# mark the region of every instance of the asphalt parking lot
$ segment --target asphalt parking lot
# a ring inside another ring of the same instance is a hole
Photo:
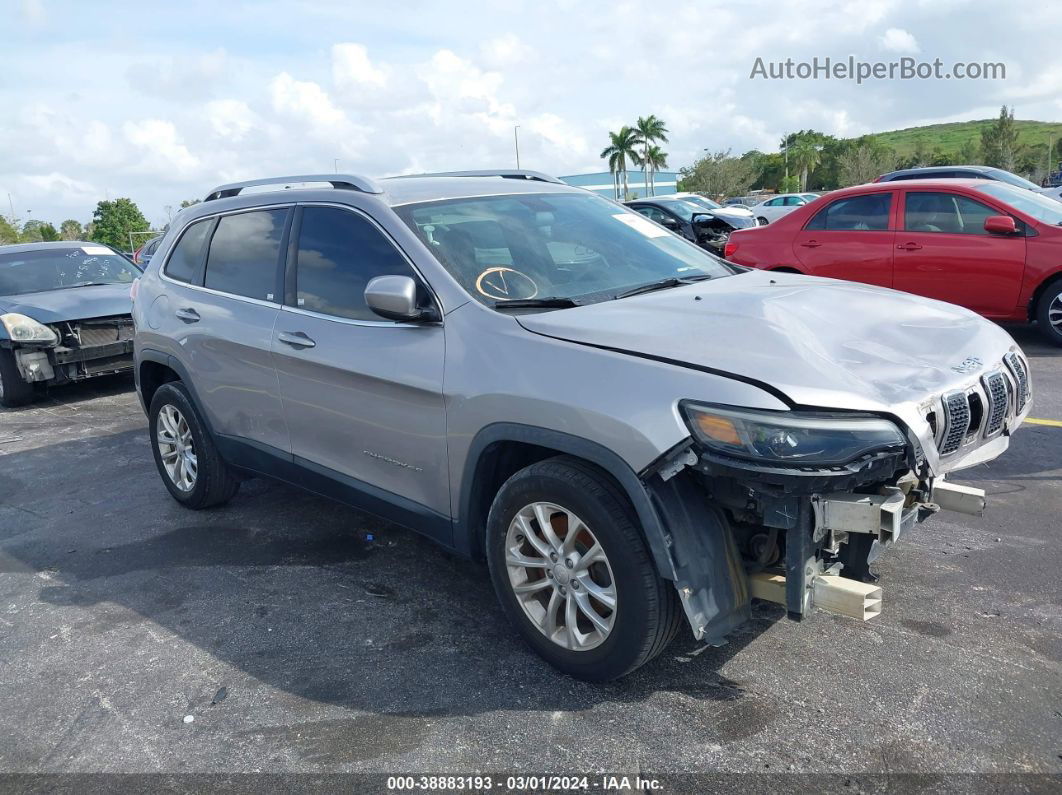
[[[783,619],[775,606],[758,606],[755,620],[723,648],[703,648],[684,635],[658,660],[620,682],[595,687],[560,676],[526,648],[505,624],[483,567],[451,557],[415,534],[286,486],[252,480],[228,507],[195,514],[170,500],[153,466],[142,414],[129,378],[58,390],[30,407],[0,415],[0,772],[130,772],[349,771],[402,772],[741,771],[977,773],[1062,773],[1062,610],[1061,603],[1062,427],[1026,424],[1003,459],[953,479],[986,488],[991,498],[984,519],[945,515],[919,527],[878,566],[885,592],[884,614],[866,625],[820,613],[799,625]],[[1033,417],[1062,420],[1062,351],[1043,344],[1027,328],[1015,331],[1031,358],[1036,395]]]

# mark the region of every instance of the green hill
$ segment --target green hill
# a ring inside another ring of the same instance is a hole
[[[946,153],[957,154],[967,141],[980,146],[982,131],[995,123],[996,119],[980,120],[929,125],[873,134],[875,140],[894,149],[901,158],[912,155],[921,140],[923,150],[932,151],[938,148]],[[1018,146],[1032,146],[1056,144],[1062,139],[1062,122],[1047,122],[1015,119],[1014,124],[1019,133]]]

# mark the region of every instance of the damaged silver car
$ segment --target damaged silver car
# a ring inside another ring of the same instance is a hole
[[[485,560],[504,611],[531,647],[562,671],[591,681],[620,677],[657,655],[685,624],[696,638],[716,644],[749,618],[752,598],[779,601],[796,620],[819,608],[866,621],[882,610],[882,592],[868,566],[940,509],[978,515],[985,493],[948,480],[952,473],[1000,456],[1031,407],[1032,391],[1027,361],[1007,332],[964,308],[862,284],[737,268],[625,207],[534,172],[499,170],[374,180],[350,174],[289,177],[221,186],[178,217],[143,276],[134,305],[137,382],[161,479],[175,500],[194,510],[229,501],[245,477],[264,476],[287,481],[418,530],[458,553]]]
[[[133,326],[131,315],[130,289],[142,271],[106,245],[78,242],[52,242],[0,246],[0,405],[11,407],[31,401],[36,387],[80,381],[97,376],[131,371],[132,367]]]

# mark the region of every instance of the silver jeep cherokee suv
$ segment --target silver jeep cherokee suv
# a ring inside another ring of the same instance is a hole
[[[416,529],[460,554],[485,559],[504,610],[531,647],[561,670],[592,681],[620,677],[660,653],[686,619],[697,639],[716,644],[748,617],[753,596],[778,601],[795,620],[817,607],[865,619],[879,611],[881,595],[867,564],[912,526],[941,508],[979,514],[985,494],[944,480],[947,473],[997,457],[1030,408],[1028,363],[1007,332],[963,308],[867,285],[733,267],[627,208],[533,171],[453,173],[376,181],[353,175],[305,175],[221,186],[177,217],[134,292],[136,377],[159,473],[174,499],[192,509],[218,505],[233,497],[243,477],[275,477]]]

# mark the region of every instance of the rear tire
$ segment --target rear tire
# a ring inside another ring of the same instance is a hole
[[[33,385],[24,381],[18,369],[13,350],[0,349],[0,405],[11,408],[26,404],[33,398],[34,392]]]
[[[239,489],[239,481],[232,470],[222,459],[185,386],[179,381],[165,383],[157,389],[152,399],[149,411],[149,431],[154,459],[163,481],[173,498],[186,507],[193,509],[202,509],[222,504],[230,500]]]
[[[658,576],[643,539],[634,510],[618,486],[602,471],[578,459],[562,456],[535,463],[512,476],[497,493],[487,520],[487,557],[493,584],[507,617],[533,649],[556,668],[576,678],[591,681],[606,681],[621,677],[657,656],[672,641],[685,618],[673,586]],[[550,530],[544,533],[538,516],[545,516]]]
[[[759,226],[763,226],[768,225],[769,222],[767,218],[762,216],[760,216],[756,219]]]
[[[1048,340],[1055,345],[1062,346],[1062,280],[1057,280],[1048,286],[1040,297],[1036,309],[1036,318],[1040,332]]]

